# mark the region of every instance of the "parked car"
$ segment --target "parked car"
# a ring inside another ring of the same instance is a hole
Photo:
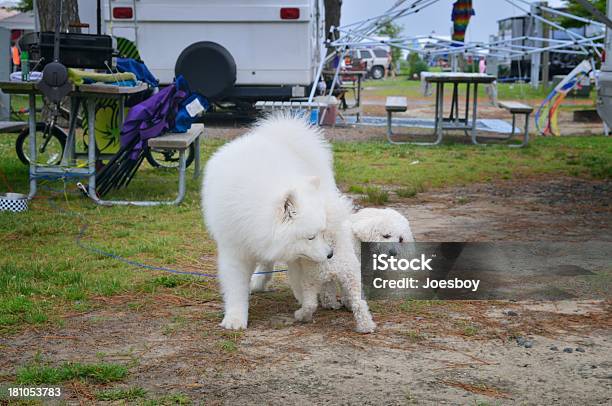
[[[381,79],[385,76],[386,70],[391,61],[391,55],[386,49],[380,48],[364,48],[360,49],[351,50],[349,56],[350,54],[351,59],[356,59],[361,61],[365,61],[366,69],[369,76],[376,80]]]
[[[214,100],[229,101],[288,100],[293,97],[306,97],[314,81],[321,58],[321,45],[324,38],[324,13],[323,0],[172,0],[115,0],[102,2],[102,32],[117,38],[127,39],[135,45],[142,59],[163,84],[171,83],[176,74],[184,75],[191,88]],[[79,0],[80,19],[95,30],[96,14],[90,0]]]

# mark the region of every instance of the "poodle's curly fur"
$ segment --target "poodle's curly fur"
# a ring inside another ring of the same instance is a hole
[[[356,278],[360,281],[361,242],[414,242],[414,238],[408,220],[403,215],[394,209],[386,208],[382,209],[376,208],[364,208],[351,215],[349,219],[352,243],[356,258],[358,259],[358,266],[350,269],[357,269],[357,274]],[[341,288],[341,297],[339,302],[337,296],[337,285],[333,280],[322,284],[320,292],[320,298],[322,307],[330,309],[338,309],[343,305],[348,308],[352,308],[352,296],[346,294],[345,290]]]

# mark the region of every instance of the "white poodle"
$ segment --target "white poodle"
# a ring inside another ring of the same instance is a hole
[[[394,209],[386,208],[382,209],[374,208],[365,208],[358,211],[350,216],[350,224],[352,240],[352,244],[356,257],[359,262],[359,266],[351,269],[357,269],[357,279],[361,281],[361,242],[414,242],[414,238],[408,220],[404,216]],[[337,285],[332,281],[323,284],[320,293],[320,297],[321,303],[323,308],[337,309],[344,305],[348,308],[351,308],[353,295],[349,295],[341,286],[341,298],[339,303],[337,296]]]

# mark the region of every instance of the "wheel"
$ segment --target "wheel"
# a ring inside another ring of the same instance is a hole
[[[53,126],[46,140],[44,134],[47,123],[37,123],[36,128],[37,162],[38,164],[51,165],[55,165],[60,163],[63,155],[67,137],[65,133],[60,127]],[[26,165],[30,165],[29,150],[30,143],[29,140],[29,126],[22,129],[17,138],[16,143],[16,153],[21,162]]]
[[[385,73],[384,67],[380,66],[374,66],[371,70],[371,72],[370,73],[373,79],[379,80],[383,78]]]
[[[179,150],[173,150],[170,151],[166,150],[159,150],[152,148],[147,148],[145,151],[145,156],[150,165],[154,167],[171,168],[178,168],[179,164]],[[186,167],[189,167],[193,161],[195,156],[195,145],[191,144],[188,150],[187,154]]]
[[[236,63],[230,52],[222,46],[216,43],[208,41],[202,41],[191,44],[183,50],[177,59],[175,67],[175,76],[182,75],[187,82],[191,91],[199,93],[210,100],[222,99],[224,95],[232,89],[236,81]]]

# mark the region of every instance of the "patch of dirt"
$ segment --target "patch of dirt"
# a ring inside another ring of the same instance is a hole
[[[612,181],[589,181],[567,177],[553,179],[538,179],[516,180],[472,185],[422,193],[418,194],[416,198],[390,204],[409,218],[416,241],[587,241],[591,240],[612,241]]]
[[[103,387],[143,386],[151,397],[181,392],[200,404],[390,404],[512,404],[529,405],[552,404],[609,404],[612,387],[612,303],[597,300],[552,302],[415,302],[409,306],[396,302],[371,302],[379,330],[371,335],[354,334],[351,314],[346,311],[317,311],[313,324],[295,324],[292,316],[297,306],[281,274],[275,277],[275,291],[252,296],[249,329],[243,333],[230,333],[218,328],[223,304],[216,298],[206,301],[188,300],[165,290],[145,297],[118,296],[98,299],[95,311],[64,316],[63,326],[30,329],[9,337],[0,338],[0,384],[10,382],[17,367],[32,361],[38,352],[52,364],[69,361],[90,362],[117,362],[130,366],[130,376],[122,382]],[[418,241],[490,241],[513,240],[612,241],[611,220],[612,185],[608,182],[560,178],[499,182],[421,193],[415,198],[396,201],[389,205],[408,215]],[[61,384],[70,404],[92,404],[92,393],[103,386]],[[531,349],[517,343],[518,337],[531,341]],[[213,258],[201,259],[212,264]]]

